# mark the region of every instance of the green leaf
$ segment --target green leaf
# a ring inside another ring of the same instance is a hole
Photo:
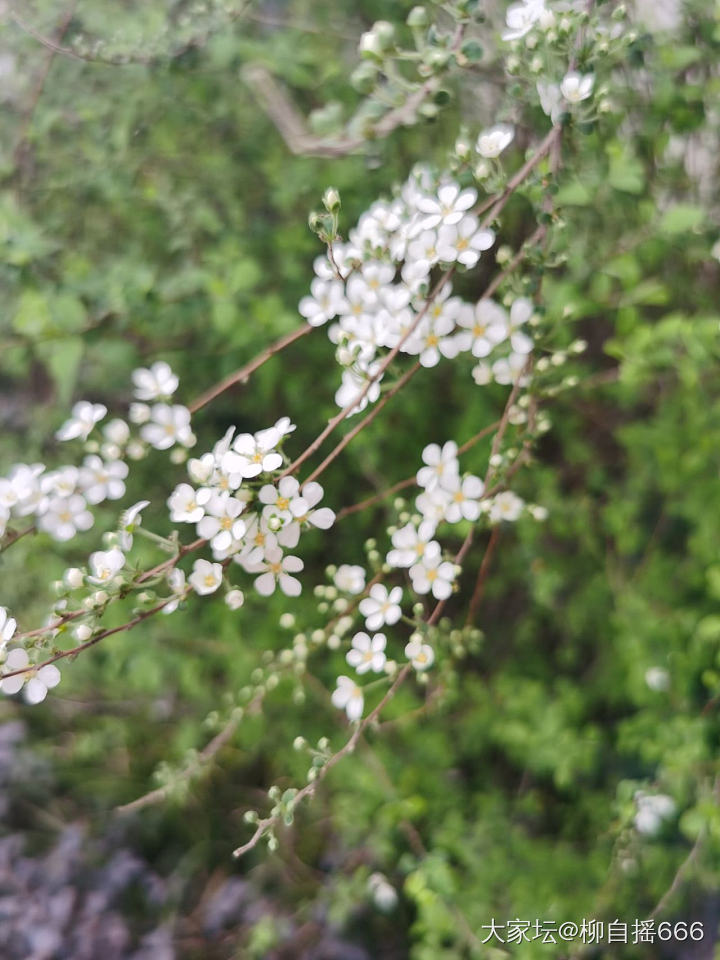
[[[35,290],[30,289],[24,291],[19,298],[18,306],[12,321],[13,328],[18,333],[31,339],[39,338],[51,327],[51,318],[50,307],[46,296]]]
[[[705,214],[702,208],[691,204],[677,204],[665,212],[660,222],[659,228],[660,232],[670,235],[675,235],[699,228],[705,218]]]
[[[80,365],[84,350],[84,344],[82,338],[78,336],[49,341],[41,344],[39,352],[45,361],[46,366],[53,380],[56,389],[58,405],[63,406],[67,405],[72,396],[77,380]]]
[[[610,162],[608,176],[608,182],[615,190],[635,194],[639,194],[643,192],[645,184],[645,173],[643,165],[629,150],[618,143],[610,143],[607,149]]]

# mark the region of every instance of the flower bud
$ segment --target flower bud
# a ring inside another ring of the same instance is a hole
[[[324,206],[329,213],[335,213],[340,209],[341,203],[340,195],[337,189],[330,187],[324,192],[322,200]]]
[[[419,6],[414,6],[408,15],[406,22],[408,26],[414,29],[423,29],[429,25],[429,17],[426,7],[417,5]]]
[[[66,569],[63,578],[67,586],[71,589],[77,589],[83,585],[84,579],[84,575],[82,570],[76,567]]]

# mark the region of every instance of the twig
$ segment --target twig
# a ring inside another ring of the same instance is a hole
[[[476,617],[477,611],[481,602],[488,573],[491,561],[499,539],[499,533],[500,529],[499,525],[495,525],[491,531],[487,546],[479,569],[477,578],[471,599],[465,623],[466,627],[472,624]]]
[[[35,110],[42,95],[55,55],[58,51],[57,46],[66,32],[74,14],[77,0],[72,0],[68,8],[62,16],[54,32],[52,41],[46,45],[48,51],[33,87],[28,106],[24,113],[19,135],[13,154],[14,165],[22,172],[27,157],[28,137],[30,128]],[[10,10],[10,16],[20,25],[18,18]]]
[[[391,685],[375,708],[364,718],[359,722],[351,736],[342,748],[329,759],[325,765],[318,770],[316,778],[301,788],[295,796],[294,807],[308,798],[313,797],[319,785],[325,778],[332,768],[338,764],[344,757],[353,752],[359,740],[367,728],[376,718],[396,693],[411,671],[411,664],[407,663],[399,672]],[[255,847],[268,830],[277,823],[278,816],[270,816],[259,821],[255,831],[248,841],[233,851],[233,856],[238,859]]]
[[[309,483],[321,475],[324,471],[361,430],[371,423],[393,396],[397,394],[421,368],[419,360],[410,368],[382,398],[375,406],[371,412],[350,431],[342,439],[325,459],[307,478],[303,483]]]
[[[243,367],[229,375],[209,389],[189,405],[190,412],[195,413],[218,396],[238,383],[245,384],[251,375],[273,356],[302,337],[310,333],[314,328],[306,323],[281,337],[269,346],[250,362]]]
[[[262,64],[254,63],[246,66],[242,72],[242,76],[293,154],[330,157],[344,156],[365,146],[370,140],[384,138],[400,126],[412,123],[416,118],[416,112],[427,97],[436,91],[440,83],[439,78],[434,76],[424,81],[408,98],[403,104],[391,110],[374,125],[371,137],[366,133],[329,139],[311,133],[308,129],[304,118],[269,71]],[[455,54],[459,50],[464,33],[464,25],[459,24],[450,47],[450,52]]]

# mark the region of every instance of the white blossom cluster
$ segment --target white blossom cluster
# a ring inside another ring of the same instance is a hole
[[[439,542],[434,538],[440,523],[476,522],[484,512],[491,524],[519,519],[526,507],[525,501],[508,489],[484,498],[485,486],[479,477],[460,474],[457,443],[448,440],[442,447],[436,443],[429,444],[422,452],[423,465],[415,478],[422,491],[415,500],[417,515],[391,533],[392,546],[385,559],[389,570],[408,570],[412,593],[420,597],[431,595],[437,601],[448,600],[461,568],[444,556]],[[354,634],[345,660],[358,674],[392,672],[396,665],[386,657],[387,637],[381,628],[395,626],[402,618],[403,587],[375,583],[357,606],[365,621],[365,630]],[[340,675],[332,698],[333,705],[346,711],[349,720],[356,721],[363,716],[365,694],[361,685],[350,676]],[[422,634],[415,631],[405,646],[405,655],[415,670],[421,672],[430,668],[435,661],[435,651]],[[363,592],[366,578],[364,568],[357,566],[343,565],[337,569],[334,578],[335,586],[351,595]],[[536,519],[543,519],[545,514],[541,508],[526,508]]]
[[[255,577],[255,589],[263,596],[270,596],[277,587],[287,596],[297,596],[301,591],[301,583],[294,575],[303,569],[302,559],[286,552],[297,547],[302,531],[314,528],[325,530],[334,524],[335,514],[330,508],[318,506],[324,494],[321,485],[312,481],[301,488],[298,480],[290,476],[274,478],[285,462],[278,448],[285,436],[296,429],[286,416],[273,426],[253,434],[245,433],[236,434],[232,427],[210,452],[188,462],[188,475],[193,484],[183,483],[176,487],[168,501],[172,522],[194,525],[198,536],[208,541],[214,560],[197,559],[188,583],[199,594],[214,593],[222,584],[224,567],[231,560]],[[185,586],[176,578],[175,588],[180,592]]]
[[[337,346],[336,357],[343,369],[342,382],[334,399],[343,408],[358,398],[355,414],[380,397],[380,365],[385,351],[398,347],[401,352],[417,358],[423,367],[431,367],[465,352],[479,358],[503,354],[490,369],[490,377],[507,384],[517,377],[534,342],[521,328],[533,316],[530,302],[521,298],[509,313],[489,298],[472,305],[453,295],[449,280],[427,303],[433,269],[454,266],[472,268],[495,241],[494,231],[482,227],[472,211],[478,193],[447,178],[436,180],[426,167],[418,167],[392,202],[376,201],[350,232],[348,242],[333,244],[330,257],[317,257],[310,295],[300,300],[299,311],[313,327],[335,320],[328,328],[329,339]],[[480,134],[477,150],[487,156],[497,156],[512,141],[512,128],[501,124]],[[364,397],[360,397],[372,377],[372,382]]]
[[[177,443],[189,448],[195,441],[190,426],[190,413],[186,407],[165,402],[178,387],[178,379],[166,363],[159,361],[149,369],[138,369],[133,374],[137,402],[130,406],[130,421],[142,425],[139,438],[132,439],[128,422],[116,418],[103,425],[101,441],[90,440],[90,435],[108,413],[104,404],[81,401],[74,405],[71,416],[55,434],[59,441],[79,440],[85,443],[86,455],[80,466],[68,465],[50,471],[42,463],[13,465],[7,476],[0,478],[0,537],[14,521],[29,522],[58,541],[65,542],[94,526],[94,517],[89,508],[108,500],[118,500],[124,497],[129,469],[125,459],[139,460],[146,455],[148,446],[164,451]],[[156,401],[151,408],[145,401]]]

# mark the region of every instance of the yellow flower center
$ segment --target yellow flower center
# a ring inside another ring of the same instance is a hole
[[[285,497],[278,497],[276,501],[276,506],[281,510],[287,510],[289,506],[289,498]]]

